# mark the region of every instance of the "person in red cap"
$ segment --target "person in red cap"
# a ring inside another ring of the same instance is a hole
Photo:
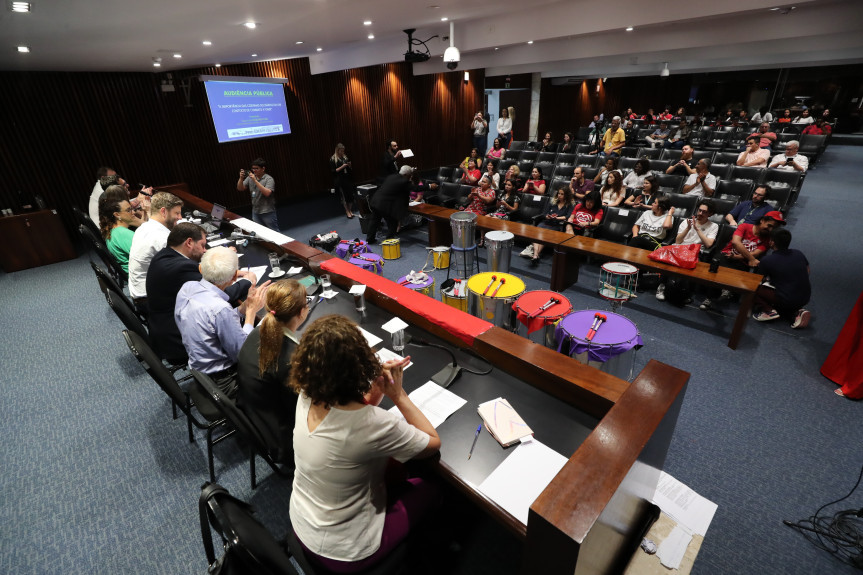
[[[720,265],[747,271],[758,266],[760,258],[766,253],[769,247],[770,235],[775,228],[786,223],[780,211],[770,211],[760,218],[756,224],[741,223],[735,231],[730,242],[723,248],[720,258]],[[712,301],[709,296],[700,306],[703,311],[712,308]],[[732,293],[723,289],[719,299],[730,299]]]

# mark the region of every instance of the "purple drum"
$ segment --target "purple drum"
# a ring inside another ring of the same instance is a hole
[[[336,256],[344,259],[349,255],[358,254],[362,254],[370,252],[370,250],[366,242],[361,240],[355,241],[342,240],[336,247],[335,250]]]
[[[636,351],[644,345],[635,323],[621,315],[606,311],[592,310],[582,310],[570,314],[560,321],[555,332],[555,338],[558,345],[558,351],[612,375],[628,381],[632,378]],[[600,326],[592,340],[587,340],[587,335],[595,321],[598,313],[608,318]]]
[[[415,283],[408,280],[407,276],[402,276],[396,281],[401,285],[418,292],[431,297],[434,297],[434,288],[435,282],[434,277],[428,276],[426,280],[421,282]]]
[[[349,263],[381,276],[384,263],[383,259],[380,255],[372,253],[355,254],[349,261]]]

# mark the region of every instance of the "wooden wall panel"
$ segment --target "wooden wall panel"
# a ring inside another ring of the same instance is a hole
[[[403,148],[411,147],[417,155],[411,163],[422,169],[457,162],[469,149],[472,135],[468,127],[473,114],[482,107],[484,71],[470,70],[471,82],[463,82],[463,71],[414,77],[409,64],[397,63],[311,76],[307,58],[161,73],[0,73],[3,137],[0,146],[0,208],[17,207],[17,189],[42,194],[49,206],[58,208],[71,233],[75,228],[70,206],[85,208],[99,165],[110,165],[133,185],[187,182],[195,193],[236,210],[249,204],[246,194],[235,190],[238,171],[259,156],[265,158],[276,181],[280,203],[326,191],[332,185],[327,162],[337,142],[343,142],[354,162],[358,181],[376,178],[387,139],[394,136]],[[285,93],[292,134],[221,145],[217,142],[200,74],[214,75],[288,78]],[[162,92],[162,81],[169,81],[177,90]]]

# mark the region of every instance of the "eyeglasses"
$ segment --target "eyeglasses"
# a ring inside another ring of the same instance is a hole
[[[698,208],[697,213],[709,213],[709,210],[705,208],[706,209],[699,209]]]

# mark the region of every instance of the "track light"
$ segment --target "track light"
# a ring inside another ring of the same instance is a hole
[[[664,66],[662,70],[660,72],[660,76],[663,77],[667,77],[670,75],[670,71],[668,67],[668,62],[664,62]]]

